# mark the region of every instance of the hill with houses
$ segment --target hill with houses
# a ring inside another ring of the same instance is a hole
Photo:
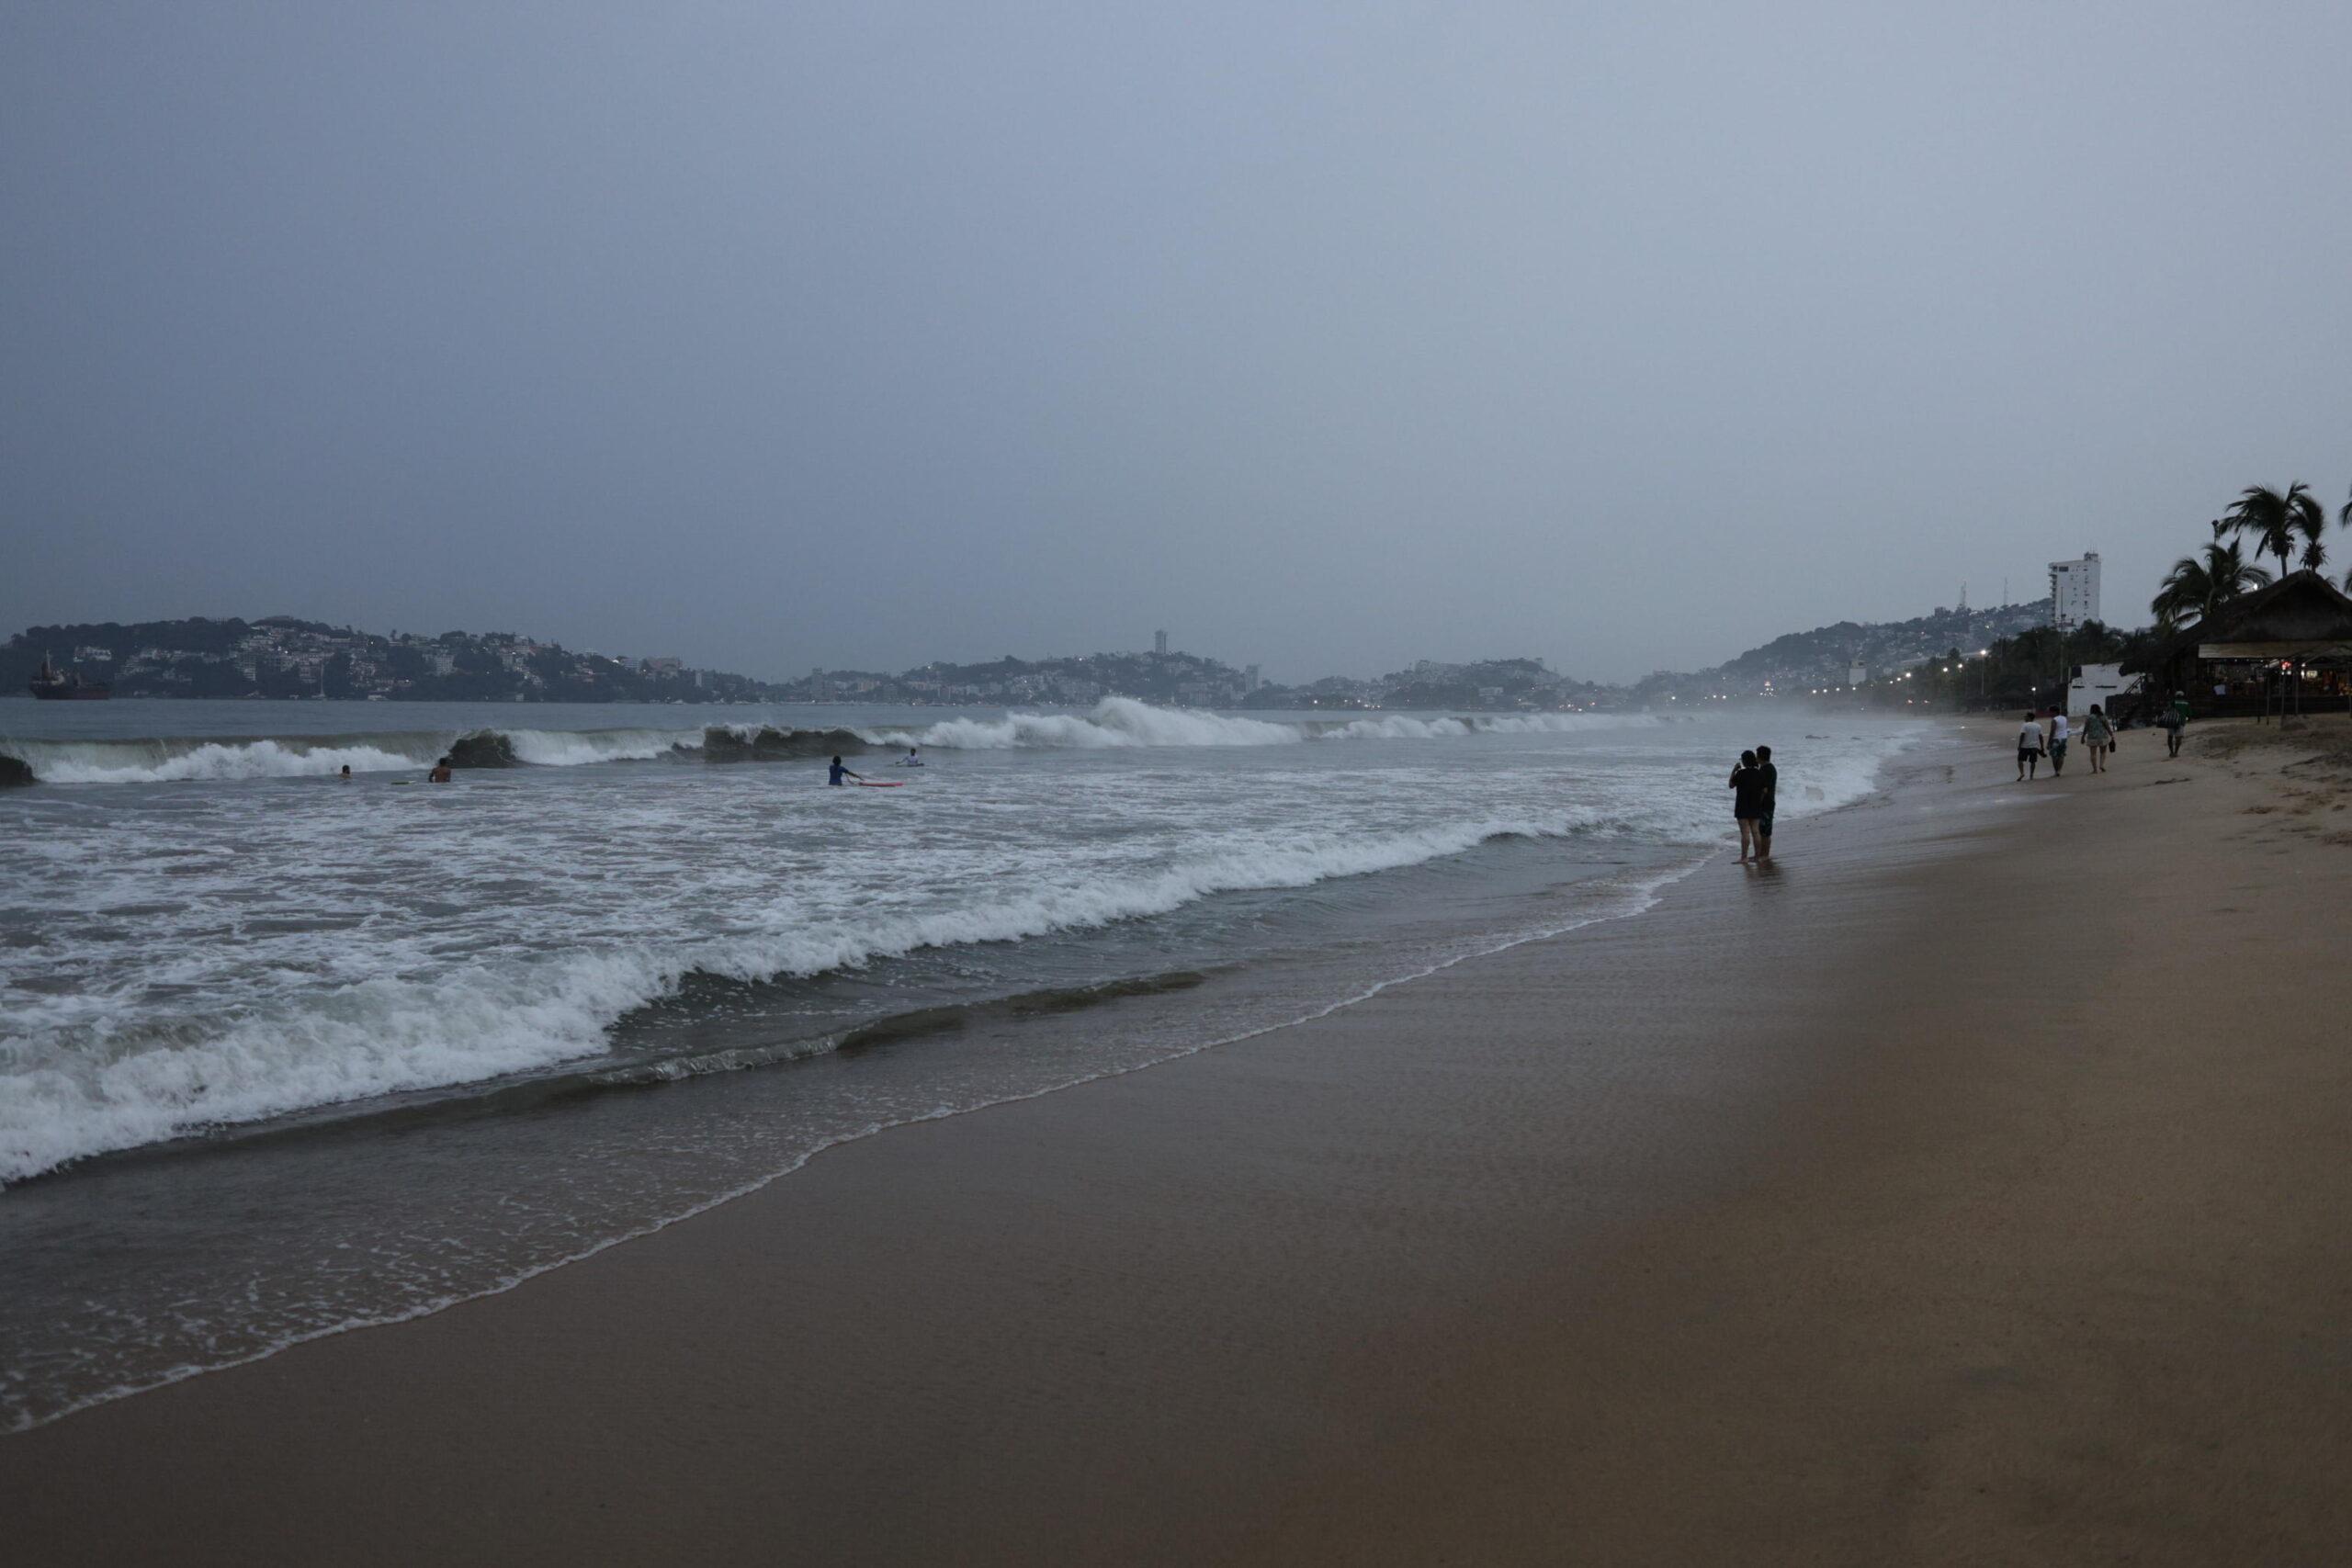
[[[1660,671],[1628,688],[1577,680],[1524,656],[1459,662],[1427,660],[1367,679],[1335,674],[1289,686],[1261,681],[1257,670],[1188,652],[1109,652],[1025,660],[1011,655],[978,662],[934,661],[899,672],[831,670],[778,682],[691,667],[673,657],[626,657],[573,649],[510,632],[371,633],[288,616],[30,626],[0,645],[0,692],[20,694],[45,656],[128,696],[364,698],[398,701],[780,702],[1086,706],[1110,695],[1196,708],[1540,711],[1607,709],[1713,696],[1735,698],[1843,685],[1858,667],[1878,676],[2048,625],[2050,605],[2044,601],[1984,609],[1941,609],[1899,623],[1843,622],[1780,637],[1715,666],[1687,672]]]

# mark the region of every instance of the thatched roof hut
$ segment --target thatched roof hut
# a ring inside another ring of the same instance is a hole
[[[2332,709],[2352,698],[2352,599],[2314,571],[2301,570],[2242,598],[2202,622],[2177,629],[2149,650],[2143,661],[2155,692],[2193,692],[2200,712],[2213,716],[2262,716]]]
[[[2146,674],[2150,704],[2161,704],[2173,692],[2192,693],[2200,714],[2217,716],[2262,715],[2288,705],[2301,710],[2309,700],[2340,700],[2352,692],[2352,598],[2314,572],[2302,570],[2241,598],[2209,618],[2179,626],[2163,627],[2123,668]]]
[[[2206,625],[2192,627],[2198,657],[2204,660],[2290,660],[2304,664],[2352,660],[2352,599],[2313,570],[2300,570],[2237,601]]]

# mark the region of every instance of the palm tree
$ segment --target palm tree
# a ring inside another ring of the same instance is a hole
[[[2283,493],[2264,486],[2247,486],[2227,514],[2226,521],[2232,532],[2255,534],[2256,553],[2276,555],[2280,562],[2280,575],[2285,575],[2298,536],[2315,544],[2325,525],[2325,512],[2303,482],[2296,481]]]
[[[2352,498],[2348,500],[2338,514],[2339,526],[2352,531]],[[2352,572],[2347,572],[2345,581],[2346,591],[2352,591]]]
[[[2324,564],[2327,551],[2321,538],[2327,522],[2325,509],[2312,497],[2308,497],[2309,504],[2297,510],[2293,522],[2294,529],[2303,539],[2303,547],[2299,558],[2299,569],[2317,571]]]
[[[2171,626],[2188,619],[2207,619],[2242,594],[2269,583],[2268,572],[2244,560],[2242,547],[2234,540],[2225,545],[2217,541],[2203,547],[2201,557],[2182,557],[2164,579],[2158,593],[2151,603],[2151,610],[2159,621]]]
[[[2214,597],[2208,610],[2218,610],[2242,595],[2267,585],[2272,580],[2267,570],[2245,560],[2240,544],[2233,541],[2225,545],[2216,544],[2205,547],[2206,568],[2214,590]]]
[[[2203,564],[2194,557],[2180,558],[2161,582],[2158,593],[2151,600],[2150,610],[2159,623],[2168,626],[2200,615],[2212,597],[2212,582]]]

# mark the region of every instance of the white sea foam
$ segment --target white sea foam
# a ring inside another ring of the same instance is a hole
[[[869,728],[854,731],[871,744],[968,750],[1265,747],[1348,739],[1438,739],[1481,734],[1546,734],[1656,727],[1661,720],[1643,714],[1501,714],[1433,717],[1388,713],[1349,719],[1272,720],[1159,706],[1113,696],[1084,715],[1016,712],[994,718],[956,717],[916,728]],[[75,741],[6,740],[0,749],[26,761],[40,783],[61,784],[108,784],[329,776],[347,765],[356,773],[407,770],[427,765],[459,738],[455,732],[379,735]],[[571,766],[647,760],[703,749],[704,730],[498,728],[518,761],[536,766]],[[734,722],[722,727],[747,742],[775,726]]]
[[[118,784],[334,775],[347,764],[355,773],[416,769],[430,754],[413,754],[356,739],[338,744],[333,739],[311,744],[288,739],[208,742],[10,742],[7,749],[26,761],[40,782],[56,784]]]
[[[1164,913],[1222,892],[1292,887],[1450,856],[1495,835],[1607,830],[1648,842],[1705,842],[1730,827],[1723,774],[1738,743],[1723,725],[1682,725],[1614,739],[1615,716],[1360,716],[1320,728],[1110,702],[1086,716],[1023,715],[931,726],[922,743],[967,730],[979,747],[1045,747],[1039,754],[944,763],[887,794],[826,789],[819,770],[633,769],[585,773],[565,765],[657,754],[680,741],[673,731],[513,732],[516,754],[548,768],[525,787],[446,791],[172,791],[125,801],[100,832],[21,833],[0,923],[0,1182],[97,1152],[372,1096],[531,1073],[605,1052],[612,1024],[697,971],[748,980],[817,975],[933,947],[1008,942]],[[413,767],[449,741],[431,735],[329,738],[313,748],[251,741],[51,743],[43,763],[90,769],[89,778],[232,778]],[[1900,732],[1882,729],[1789,748],[1782,761],[1784,818],[1863,795]],[[1147,768],[1102,767],[1103,747],[1171,747]],[[1498,735],[1476,750],[1418,745],[1474,728]],[[1225,748],[1285,746],[1291,756],[1243,756]],[[10,795],[42,811],[40,790]]]
[[[644,761],[664,756],[675,750],[699,749],[703,739],[702,730],[684,732],[646,729],[588,731],[515,729],[503,732],[508,735],[518,761],[538,766],[573,766],[621,761]]]
[[[1002,750],[1030,748],[1222,747],[1289,745],[1326,739],[1455,738],[1476,734],[1532,734],[1654,727],[1662,721],[1643,714],[1505,714],[1432,718],[1387,714],[1351,720],[1272,721],[1193,710],[1156,707],[1127,697],[1104,698],[1086,716],[1014,712],[998,719],[949,718],[920,729],[859,731],[873,743],[963,750]]]
[[[1572,818],[1483,819],[1370,839],[1317,838],[1230,846],[1132,879],[1044,881],[1026,893],[958,908],[880,914],[699,944],[655,942],[545,958],[472,964],[430,980],[377,976],[254,1014],[196,1039],[122,1027],[76,1008],[64,1026],[0,1036],[0,1183],[37,1174],[76,1157],[351,1100],[482,1080],[591,1056],[602,1049],[605,1029],[628,1012],[669,993],[690,970],[747,981],[810,976],[931,947],[1014,940],[1166,912],[1217,892],[1299,886],[1455,854],[1499,833],[1555,834],[1576,825]]]
[[[1658,728],[1664,721],[1646,714],[1578,714],[1540,713],[1458,716],[1429,719],[1408,715],[1385,715],[1342,722],[1334,728],[1309,732],[1314,739],[1446,739],[1478,734],[1567,734],[1592,731]]]
[[[330,776],[347,765],[356,773],[413,770],[427,765],[458,739],[455,733],[389,735],[74,741],[10,739],[0,748],[28,763],[39,783],[62,784],[111,784]],[[676,750],[700,748],[703,731],[623,730],[576,731],[526,729],[503,730],[518,761],[535,765],[566,766],[657,758]]]
[[[1000,750],[1031,748],[1103,749],[1127,747],[1218,747],[1293,744],[1307,738],[1300,727],[1198,711],[1155,707],[1131,698],[1105,698],[1087,716],[1017,713],[995,719],[957,718],[940,721],[918,730],[884,729],[865,735],[876,743],[967,750]]]

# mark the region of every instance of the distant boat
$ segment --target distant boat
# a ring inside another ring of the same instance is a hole
[[[36,698],[45,700],[103,700],[111,696],[110,686],[104,683],[85,682],[74,670],[58,670],[45,654],[38,672],[29,684],[30,693]]]

